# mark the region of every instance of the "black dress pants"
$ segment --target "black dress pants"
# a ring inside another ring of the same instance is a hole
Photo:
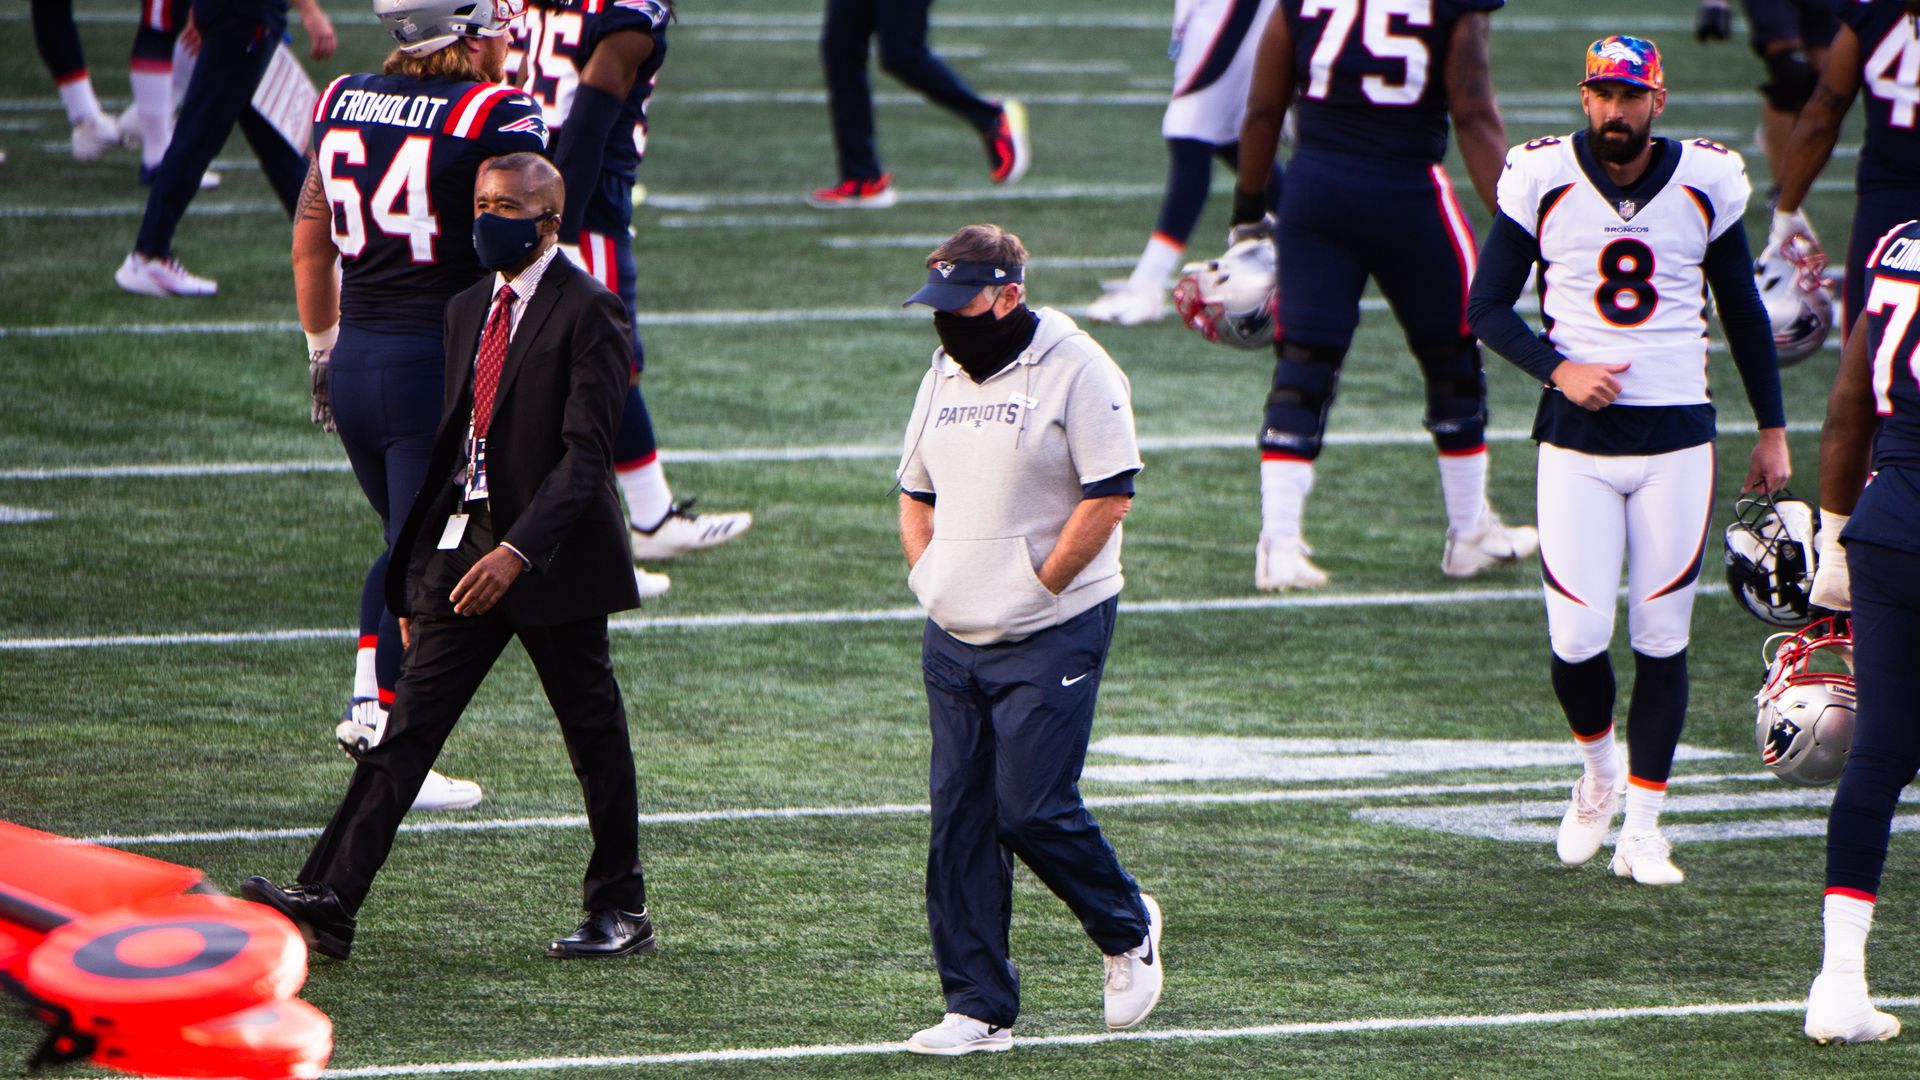
[[[421,580],[425,594],[436,599],[414,618],[412,638],[382,741],[361,756],[343,799],[298,876],[301,883],[330,885],[350,912],[358,910],[389,853],[399,825],[462,712],[509,641],[517,636],[531,659],[558,720],[585,802],[594,848],[584,877],[583,908],[640,911],[645,905],[644,881],[637,853],[637,798],[634,765],[622,699],[611,665],[605,615],[552,626],[518,626],[498,607],[483,616],[457,616],[445,599],[465,571],[497,545],[485,513],[474,515],[458,549],[434,553]]]

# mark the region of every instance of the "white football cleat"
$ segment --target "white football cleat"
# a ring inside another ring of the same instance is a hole
[[[1556,841],[1556,853],[1562,864],[1576,866],[1588,862],[1602,845],[1610,829],[1620,801],[1615,791],[1609,789],[1595,793],[1591,776],[1583,774],[1573,786],[1568,808],[1559,826]]]
[[[120,143],[130,148],[142,146],[144,136],[137,105],[130,105],[114,119],[114,128]]]
[[[1488,508],[1484,513],[1482,529],[1472,534],[1461,534],[1449,528],[1441,566],[1444,574],[1450,577],[1461,578],[1471,577],[1496,564],[1516,562],[1533,554],[1538,548],[1539,541],[1537,529],[1529,525],[1506,526],[1492,509]]]
[[[1657,830],[1649,833],[1624,834],[1617,839],[1610,867],[1613,873],[1644,885],[1675,885],[1684,881],[1684,874],[1671,860],[1671,843]]]
[[[1265,591],[1321,588],[1328,584],[1329,578],[1326,572],[1307,559],[1312,550],[1298,537],[1280,537],[1263,531],[1257,545],[1255,580],[1256,588]]]
[[[961,1014],[948,1012],[940,1024],[919,1031],[905,1043],[905,1050],[922,1055],[956,1056],[974,1052],[997,1052],[1011,1050],[1013,1042],[1011,1027],[994,1026]]]
[[[357,759],[364,752],[379,743],[384,734],[389,713],[376,698],[353,698],[336,728],[336,740],[349,757]]]
[[[667,593],[672,585],[670,575],[649,571],[636,566],[633,571],[640,600],[654,599]]]
[[[415,811],[434,811],[469,808],[481,803],[483,796],[482,790],[478,784],[472,781],[447,777],[435,770],[430,770],[411,807]]]
[[[127,292],[158,297],[185,296],[210,296],[217,294],[217,282],[190,274],[176,259],[170,257],[154,259],[130,253],[114,275],[115,282]]]
[[[727,543],[748,531],[753,523],[752,513],[743,511],[714,514],[699,514],[692,511],[694,500],[689,499],[686,504],[673,504],[665,518],[650,531],[630,525],[632,557],[636,561],[663,560]]]
[[[1860,1043],[1887,1040],[1899,1036],[1902,1022],[1893,1015],[1875,1009],[1870,999],[1864,974],[1847,975],[1822,972],[1811,985],[1803,1031],[1808,1038],[1822,1045],[1833,1043]]]
[[[72,154],[76,161],[89,162],[97,160],[109,149],[122,145],[121,136],[115,121],[103,113],[83,120],[73,126],[71,137]]]
[[[1133,1027],[1145,1019],[1160,999],[1163,986],[1163,970],[1160,946],[1162,919],[1160,908],[1152,897],[1143,893],[1141,899],[1148,916],[1148,936],[1142,944],[1120,955],[1105,957],[1105,1018],[1109,1030],[1121,1030]]]
[[[1123,281],[1107,285],[1102,295],[1089,304],[1086,315],[1093,322],[1125,326],[1141,325],[1161,320],[1171,312],[1166,289],[1138,289]]]

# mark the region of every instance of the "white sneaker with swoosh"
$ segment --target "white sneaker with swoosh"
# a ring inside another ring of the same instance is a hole
[[[1163,970],[1160,949],[1162,918],[1159,906],[1151,896],[1143,893],[1140,898],[1148,916],[1148,936],[1142,944],[1120,955],[1105,957],[1105,1019],[1110,1030],[1121,1030],[1133,1027],[1145,1019],[1159,1001],[1163,984]]]
[[[959,1013],[945,1013],[940,1024],[919,1031],[906,1042],[905,1050],[919,1054],[945,1056],[956,1056],[974,1052],[997,1052],[1011,1050],[1013,1041],[1011,1027],[994,1026]]]

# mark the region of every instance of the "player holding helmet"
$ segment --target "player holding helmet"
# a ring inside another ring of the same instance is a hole
[[[443,308],[485,273],[475,248],[473,193],[478,166],[489,157],[520,151],[545,152],[548,132],[536,102],[499,82],[507,51],[506,26],[518,12],[500,0],[375,0],[374,11],[398,43],[378,74],[342,75],[323,91],[314,115],[313,158],[300,199],[293,240],[296,297],[311,349],[313,420],[338,431],[352,468],[390,544],[421,486],[443,404]],[[384,549],[366,576],[361,599],[359,648],[353,696],[338,736],[351,753],[379,742],[401,666],[401,638],[383,592],[389,553]],[[414,805],[420,809],[471,806],[482,798],[478,785],[431,772]]]
[[[1743,487],[1772,493],[1784,485],[1790,472],[1777,363],[1767,317],[1755,290],[1742,218],[1751,191],[1740,156],[1716,143],[1653,137],[1651,127],[1666,101],[1659,53],[1651,41],[1618,35],[1592,43],[1580,91],[1588,126],[1568,136],[1539,138],[1512,149],[1499,182],[1498,207],[1468,305],[1479,339],[1546,385],[1535,423],[1541,568],[1552,650],[1552,684],[1587,764],[1558,833],[1558,855],[1570,866],[1585,862],[1599,849],[1626,788],[1626,821],[1612,861],[1612,871],[1644,885],[1681,882],[1657,822],[1688,701],[1687,657],[1692,606],[1712,516],[1715,422],[1707,391],[1704,289],[1710,287],[1760,431]],[[1637,672],[1628,709],[1631,768],[1623,775],[1613,735],[1614,675],[1608,657],[1623,555],[1628,563],[1629,627]],[[1535,335],[1512,307],[1539,263],[1545,337]]]
[[[1920,652],[1920,365],[1920,322],[1920,222],[1909,221],[1880,238],[1865,263],[1871,276],[1862,286],[1864,310],[1848,338],[1827,408],[1820,453],[1821,557],[1811,594],[1814,605],[1852,613],[1857,710],[1852,743],[1828,819],[1824,908],[1825,949],[1822,970],[1810,988],[1804,1031],[1817,1042],[1860,1042],[1892,1038],[1900,1032],[1899,1019],[1874,1009],[1866,991],[1865,946],[1880,888],[1895,805],[1920,766],[1920,669],[1913,661]]]

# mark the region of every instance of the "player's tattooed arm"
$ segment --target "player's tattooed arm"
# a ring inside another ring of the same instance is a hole
[[[1492,82],[1488,45],[1489,19],[1485,13],[1472,13],[1461,16],[1451,35],[1446,65],[1447,94],[1458,147],[1475,189],[1490,213],[1497,209],[1496,192],[1508,145],[1507,138]]]
[[[1264,194],[1278,149],[1285,114],[1294,97],[1296,86],[1292,42],[1285,9],[1276,5],[1258,43],[1247,106],[1240,135],[1240,163],[1232,225],[1258,220],[1264,210]]]
[[[1842,24],[1831,42],[1816,90],[1801,111],[1791,132],[1778,179],[1780,187],[1777,209],[1784,214],[1798,212],[1813,183],[1830,158],[1843,121],[1861,86],[1862,59],[1859,40],[1852,28]]]
[[[326,221],[331,218],[331,207],[326,197],[316,161],[310,157],[308,170],[296,204],[295,215],[296,222],[311,219]]]
[[[326,197],[317,166],[311,163],[296,209],[291,254],[297,304],[303,329],[311,333],[322,332],[338,323],[339,316],[339,253],[333,234],[332,207]]]

